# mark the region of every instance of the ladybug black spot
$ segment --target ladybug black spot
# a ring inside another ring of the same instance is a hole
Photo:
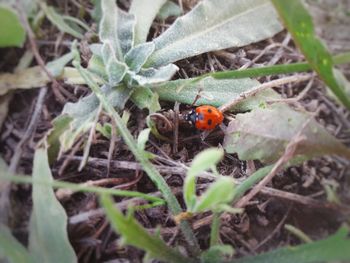
[[[207,122],[209,126],[212,124],[212,120],[210,118]]]
[[[210,109],[207,110],[209,114],[210,113],[213,111]]]

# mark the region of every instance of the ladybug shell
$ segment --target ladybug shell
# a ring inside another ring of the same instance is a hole
[[[212,106],[207,105],[203,105],[196,108],[195,111],[196,114],[195,127],[200,130],[211,130],[223,122],[224,117],[221,111],[220,111],[216,108]]]

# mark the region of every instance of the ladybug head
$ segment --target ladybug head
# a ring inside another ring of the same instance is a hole
[[[195,125],[196,119],[197,119],[196,112],[193,110],[191,110],[191,111],[184,115],[184,119],[190,123],[190,124]]]

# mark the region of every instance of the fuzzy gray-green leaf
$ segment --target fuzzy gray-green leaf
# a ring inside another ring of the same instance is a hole
[[[182,13],[180,6],[169,0],[162,6],[157,15],[157,18],[163,20],[167,19],[168,17],[175,16],[177,17],[181,15]]]
[[[64,209],[56,198],[55,194],[52,187],[48,186],[53,180],[48,161],[46,149],[38,148],[35,153],[33,168],[33,179],[42,182],[48,182],[48,185],[33,183],[32,197],[33,201],[33,209],[30,222],[29,250],[36,262],[63,262],[72,263],[77,262],[77,258],[68,238],[67,227],[67,216]]]
[[[125,58],[125,62],[129,67],[129,69],[135,72],[139,72],[141,68],[144,64],[148,58],[153,52],[155,47],[153,42],[149,42],[141,44],[140,44],[131,49],[126,55]]]
[[[158,68],[151,68],[141,69],[139,73],[138,74],[133,76],[133,78],[139,85],[143,86],[148,84],[152,84],[166,81],[171,79],[176,72],[178,71],[178,67],[176,65],[172,64],[168,64],[168,65]]]
[[[240,47],[271,37],[282,30],[282,26],[279,21],[275,10],[269,0],[247,0],[243,1],[237,0],[203,0],[192,11],[177,19],[169,29],[154,40],[156,47],[155,51],[147,62],[147,66],[156,66],[165,65],[187,57],[194,56],[206,52],[232,47]]]
[[[134,14],[136,18],[135,35],[135,45],[138,44],[143,43],[146,41],[149,30],[153,21],[161,7],[162,7],[167,0],[151,0],[153,1],[145,0],[133,0],[129,12],[130,14]]]
[[[299,143],[295,154],[305,157],[309,159],[318,156],[336,154],[350,159],[350,150],[313,119],[307,112],[297,111],[284,104],[274,104],[274,105],[255,109],[251,112],[237,115],[235,119],[229,123],[224,140],[223,146],[228,153],[238,153],[240,160],[253,160],[257,159],[266,162],[271,162],[277,160],[284,152],[287,145],[302,128],[301,135],[306,136],[306,140]]]
[[[62,115],[65,114],[69,115],[73,120],[70,125],[69,129],[68,129],[62,134],[60,138],[62,150],[66,151],[71,148],[76,139],[91,128],[93,124],[93,119],[96,114],[99,105],[99,101],[95,94],[92,93],[75,103],[67,103],[62,111]],[[106,96],[113,107],[117,107],[118,109],[122,109],[132,93],[132,89],[130,89],[122,85],[117,87],[112,87],[104,85],[101,89],[105,96]]]
[[[192,104],[195,98],[200,91],[201,97],[196,101],[196,105],[204,105],[202,104],[212,105],[218,107],[238,97],[243,92],[245,92],[261,84],[258,81],[246,78],[247,79],[216,79],[209,77],[197,82],[193,82],[193,79],[185,79],[170,81],[153,86],[152,90],[158,93],[161,100],[176,101],[186,104]],[[257,107],[262,103],[268,100],[278,99],[279,95],[273,90],[267,90],[257,94],[257,95],[247,99],[235,106],[233,110],[247,111]]]

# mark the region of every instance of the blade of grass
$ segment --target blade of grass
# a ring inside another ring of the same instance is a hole
[[[341,102],[350,110],[350,99],[347,95],[344,88],[337,80],[334,75],[333,70],[334,63],[330,54],[327,49],[316,35],[315,32],[312,18],[305,7],[301,0],[288,1],[282,0],[272,0],[272,1],[280,16],[288,30],[292,35],[295,42],[305,56],[310,65],[318,74]]]
[[[106,214],[114,229],[121,235],[124,242],[126,244],[134,246],[146,251],[150,257],[165,261],[166,262],[180,262],[178,263],[192,262],[192,260],[183,256],[177,251],[171,248],[161,239],[159,237],[150,235],[145,228],[140,225],[134,218],[131,214],[124,216],[119,210],[115,208],[114,203],[110,196],[102,195],[100,200],[106,212]]]
[[[173,215],[181,214],[182,210],[179,203],[164,179],[153,165],[149,161],[147,156],[137,146],[137,144],[129,131],[119,115],[108,101],[104,94],[100,90],[98,86],[93,80],[88,71],[84,70],[78,62],[74,60],[73,64],[77,69],[88,85],[96,95],[102,104],[104,108],[108,113],[114,119],[120,134],[123,137],[124,141],[130,150],[142,166],[144,170],[157,187],[162,193]],[[182,222],[180,226],[186,239],[192,248],[198,253],[199,249],[197,241],[190,226],[187,222]]]
[[[266,76],[270,75],[285,74],[293,73],[304,72],[312,70],[312,66],[306,62],[299,62],[301,63],[296,63],[277,65],[263,67],[257,68],[251,68],[240,70],[235,70],[218,72],[208,73],[200,76],[195,79],[196,81],[210,76],[216,79],[227,79],[252,78]],[[346,52],[338,55],[333,56],[332,59],[335,65],[350,63],[350,52]]]

